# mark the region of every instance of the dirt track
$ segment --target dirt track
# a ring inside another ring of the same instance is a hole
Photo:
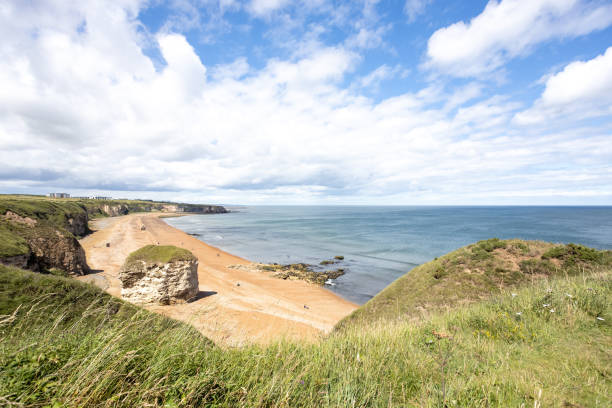
[[[85,250],[88,264],[95,272],[79,279],[94,283],[116,296],[120,296],[120,282],[117,278],[118,272],[126,257],[133,251],[147,244],[173,245],[189,249],[199,260],[198,272],[200,292],[197,300],[186,304],[163,306],[147,306],[148,309],[192,324],[206,336],[219,344],[237,346],[252,342],[265,343],[284,337],[292,338],[315,339],[321,334],[329,331],[337,321],[354,310],[357,306],[325,289],[302,281],[286,281],[270,277],[265,274],[227,268],[228,265],[247,264],[251,262],[207,245],[198,239],[168,225],[159,218],[159,214],[132,214],[125,216],[97,220],[94,225],[97,231],[83,239],[81,243]],[[147,229],[141,230],[142,224]]]

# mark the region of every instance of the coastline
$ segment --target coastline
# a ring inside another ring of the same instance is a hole
[[[190,303],[164,306],[154,305],[144,306],[149,310],[189,323],[217,344],[229,346],[238,346],[251,343],[265,344],[285,338],[315,340],[332,329],[337,322],[357,308],[355,304],[322,287],[301,281],[277,279],[262,273],[230,268],[229,265],[251,265],[250,261],[223,251],[165,223],[158,213],[139,213],[123,216],[94,220],[95,232],[79,241],[85,250],[87,261],[93,272],[78,279],[98,285],[112,295],[120,297],[120,282],[117,277],[119,269],[128,255],[136,249],[149,244],[173,245],[190,250],[199,259],[198,274],[200,293],[197,299]],[[145,226],[145,230],[140,229],[141,224]]]

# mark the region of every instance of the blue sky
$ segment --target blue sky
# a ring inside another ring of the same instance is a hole
[[[60,189],[78,195],[96,194],[206,202],[257,204],[612,204],[612,2],[599,0],[465,1],[413,0],[384,1],[194,0],[152,1],[6,1],[0,7],[0,128],[0,192],[43,193]]]

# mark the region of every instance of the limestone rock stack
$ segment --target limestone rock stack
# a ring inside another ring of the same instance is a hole
[[[132,303],[145,304],[160,304],[165,305],[185,302],[195,297],[198,293],[197,258],[189,251],[178,247],[149,245],[134,252],[130,255],[121,269],[119,275],[122,285],[121,296]]]

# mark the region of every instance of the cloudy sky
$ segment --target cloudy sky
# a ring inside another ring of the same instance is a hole
[[[612,1],[598,0],[443,0],[300,0],[151,0],[1,0],[0,5],[0,192],[45,193],[49,191],[222,203],[265,204],[612,204]]]

